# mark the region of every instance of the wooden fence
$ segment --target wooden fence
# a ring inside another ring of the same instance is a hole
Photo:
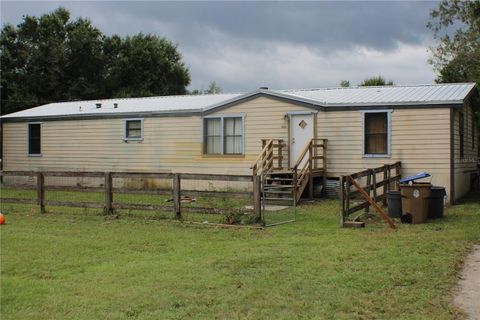
[[[183,207],[181,199],[182,191],[190,194],[230,197],[239,196],[251,196],[253,200],[253,210],[241,209],[228,209],[229,213],[235,211],[252,211],[256,223],[261,221],[260,176],[255,177],[244,175],[224,175],[177,173],[113,172],[58,172],[46,171],[42,172],[28,171],[1,171],[0,177],[36,177],[36,186],[17,186],[22,189],[37,189],[37,199],[0,198],[2,202],[7,203],[34,204],[38,205],[41,213],[46,211],[46,206],[61,206],[85,208],[102,208],[106,214],[111,214],[117,209],[149,210],[158,211],[174,211],[176,219],[182,219],[182,212],[220,214],[228,210],[227,209],[202,207]],[[223,192],[201,191],[181,190],[181,180],[228,181],[253,183],[252,192]],[[113,180],[116,178],[164,179],[172,181],[172,190],[157,190],[122,188],[114,188]],[[114,193],[153,194],[172,194],[172,206],[148,204],[118,203],[114,202]],[[81,202],[45,200],[45,190],[88,192],[104,192],[104,202]],[[99,178],[104,179],[103,187],[55,186],[45,186],[45,177],[66,177]]]
[[[360,216],[369,212],[370,205],[377,211],[376,203],[381,202],[386,206],[386,194],[391,190],[392,186],[396,187],[397,183],[401,178],[401,162],[397,162],[393,164],[389,164],[373,169],[369,169],[349,175],[340,177],[340,188],[339,193],[340,197],[340,226],[345,226],[347,221],[357,221]],[[356,181],[366,178],[365,186],[361,186]],[[383,173],[382,180],[378,181],[376,176]],[[365,210],[354,217],[353,214],[363,210]],[[353,185],[356,190],[351,190]],[[379,193],[379,188],[384,189]]]

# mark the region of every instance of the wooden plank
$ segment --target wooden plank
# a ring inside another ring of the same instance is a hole
[[[111,214],[113,213],[113,209],[112,205],[113,201],[113,195],[112,180],[112,176],[111,172],[105,172],[104,174],[104,178],[105,180],[104,185],[105,201],[104,206],[105,214]]]
[[[40,208],[40,213],[45,213],[45,196],[44,181],[45,181],[43,173],[39,173],[41,172],[37,173],[37,198],[38,204]]]
[[[173,206],[146,204],[120,203],[113,203],[113,209],[128,209],[132,210],[153,211],[162,211],[169,212],[174,211],[175,207]],[[204,214],[216,214],[221,215],[225,214],[229,212],[248,213],[253,213],[253,210],[249,209],[240,209],[222,208],[200,207],[187,207],[183,206],[181,210],[184,212]]]
[[[139,172],[113,172],[111,177],[118,178],[146,178],[167,179],[171,179],[173,175],[172,173],[151,173],[143,172],[145,173]]]
[[[74,202],[60,201],[56,201],[48,200],[47,202],[46,200],[46,205],[51,206],[61,206],[68,207],[89,208],[97,208],[101,209],[101,208],[105,209],[105,205],[102,203],[98,202]]]
[[[377,212],[382,219],[389,224],[389,225],[392,229],[396,229],[396,227],[394,223],[377,204],[373,199],[369,197],[367,193],[356,183],[356,181],[349,176],[348,179],[352,184],[355,188],[357,188],[364,197],[372,206]]]
[[[347,213],[347,215],[349,215],[360,210],[364,209],[368,206],[370,206],[370,204],[367,200],[366,202],[362,202],[361,204],[356,205],[353,207],[351,207]],[[385,195],[380,195],[376,197],[376,202],[383,200],[384,196]]]
[[[104,173],[102,172],[83,172],[63,171],[43,171],[44,176],[66,177],[104,177]]]
[[[1,203],[8,203],[27,204],[38,204],[38,199],[30,199],[12,198],[7,198],[1,197],[0,200]]]
[[[232,181],[236,181],[251,182],[253,181],[253,177],[249,175],[238,175],[216,174],[197,174],[185,173],[181,173],[181,179],[190,180],[199,180]]]
[[[174,174],[173,179],[173,196],[174,210],[176,217],[176,219],[181,219],[181,184],[180,175],[178,174]]]
[[[2,176],[36,176],[37,172],[31,171],[1,171],[0,174]]]

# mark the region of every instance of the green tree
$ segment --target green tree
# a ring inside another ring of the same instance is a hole
[[[439,41],[437,46],[431,49],[432,56],[429,61],[433,66],[438,75],[436,82],[442,83],[451,82],[475,82],[480,83],[480,1],[442,0],[439,4],[437,9],[432,10],[430,14],[431,18],[427,25],[434,32],[434,38]],[[452,28],[457,28],[453,33]]]
[[[188,69],[184,64],[176,46],[166,39],[151,35],[140,34],[124,38],[117,36],[106,37],[86,19],[78,18],[72,21],[69,12],[62,7],[52,12],[39,17],[25,16],[18,26],[8,24],[3,26],[0,38],[0,50],[1,114],[13,112],[55,101],[119,97],[184,94],[191,78]]]
[[[110,96],[120,96],[124,97],[141,96],[164,95],[184,94],[187,92],[186,88],[190,82],[190,77],[188,69],[182,61],[182,57],[177,48],[172,42],[164,38],[149,34],[149,35],[139,34],[131,37],[127,37],[123,39],[117,36],[109,37],[104,40],[104,51],[107,61],[105,70],[107,79],[107,94]]]
[[[363,80],[363,82],[358,85],[360,86],[390,86],[394,85],[393,81],[389,80],[390,81],[386,81],[382,76],[378,76],[369,78]]]
[[[340,86],[346,88],[346,87],[350,87],[350,81],[346,80],[342,80],[340,83]]]
[[[188,94],[193,95],[212,94],[215,94],[222,93],[222,89],[220,86],[219,87],[215,81],[212,81],[206,90],[203,90],[195,89],[189,92],[188,93]]]

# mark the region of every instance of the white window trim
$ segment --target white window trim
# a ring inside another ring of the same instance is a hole
[[[362,158],[391,158],[391,113],[394,111],[390,109],[388,110],[363,110],[361,111],[362,117],[362,153]],[[365,114],[368,113],[387,113],[387,153],[385,154],[366,154],[365,151]]]
[[[213,156],[217,155],[219,156],[228,155],[245,155],[245,114],[241,113],[242,114],[230,114],[214,115],[206,116],[202,117],[202,124],[201,128],[202,132],[201,136],[202,138],[202,155],[209,155]],[[242,118],[242,149],[241,153],[237,154],[225,154],[224,149],[224,118]],[[221,133],[221,153],[215,154],[210,154],[206,152],[205,145],[206,142],[205,137],[205,119],[220,119],[221,123],[221,129],[220,127]]]
[[[36,154],[31,154],[30,151],[30,125],[37,124],[41,125],[40,126],[40,151],[42,151],[42,124],[44,123],[40,122],[27,122],[27,155],[30,157],[42,157],[42,153]]]
[[[144,137],[144,119],[142,118],[126,118],[128,119],[123,119],[124,123],[123,128],[124,135],[123,133],[123,141],[143,141]],[[127,122],[129,122],[130,121],[140,121],[141,123],[141,137],[137,138],[128,138],[127,135]]]

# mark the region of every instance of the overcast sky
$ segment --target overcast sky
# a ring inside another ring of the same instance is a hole
[[[166,2],[111,1],[67,2],[60,1],[10,2],[1,0],[1,23],[19,24],[24,14],[39,15],[49,12],[60,6],[68,8],[74,17],[87,17],[105,34],[133,35],[140,32],[157,34],[168,38],[177,44],[191,73],[192,83],[190,88],[206,88],[211,81],[215,81],[226,91],[243,91],[265,86],[276,89],[338,86],[341,80],[348,80],[353,84],[358,84],[366,77],[382,75],[398,84],[432,83],[436,77],[427,61],[429,56],[428,49],[433,43],[431,31],[426,28],[430,10],[437,6],[438,2],[395,2],[391,1],[361,2]]]

